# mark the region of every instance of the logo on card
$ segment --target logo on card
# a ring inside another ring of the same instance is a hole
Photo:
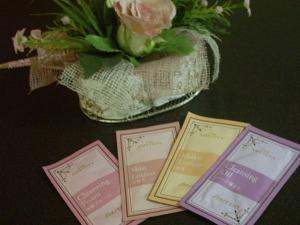
[[[229,209],[225,211],[221,211],[221,215],[225,218],[227,218],[234,221],[238,224],[240,224],[242,219],[249,213],[250,209],[249,207],[245,209],[242,209],[238,203],[231,201],[231,199],[227,199],[217,194],[213,196],[212,195],[212,199],[220,204],[224,205],[226,206],[224,207]]]
[[[146,136],[137,136],[139,137],[129,138],[125,138],[126,142],[126,148],[129,152],[135,149],[141,149],[139,150],[146,148],[150,146],[162,145],[162,142],[158,141],[149,140],[147,141],[143,141],[143,138]]]
[[[220,139],[224,139],[224,137],[218,135],[213,131],[213,127],[211,125],[207,124],[198,124],[194,122],[191,126],[193,126],[192,127],[189,133],[189,136],[192,137],[196,135],[209,138]]]
[[[276,160],[276,158],[272,153],[271,151],[265,148],[264,149],[264,145],[266,145],[269,143],[261,139],[260,138],[253,135],[250,135],[250,136],[246,143],[242,146],[242,150],[248,150],[253,151],[252,152],[268,158],[274,160]]]
[[[129,151],[131,151],[139,142],[143,137],[144,136],[137,136],[139,137],[129,138],[124,138],[126,142],[126,149]]]
[[[245,149],[252,148],[252,149],[258,146],[259,144],[266,143],[266,142],[260,139],[259,138],[252,135],[250,135],[249,139],[247,141],[243,146],[242,148]]]
[[[193,123],[192,126],[192,128],[189,134],[190,137],[194,136],[196,134],[202,133],[204,129],[205,130],[207,129],[211,126],[207,125]]]
[[[69,163],[71,164],[68,164],[62,168],[58,170],[55,171],[55,172],[59,177],[60,180],[65,183],[67,182],[67,178],[68,178],[70,174],[71,168],[73,165],[73,163]]]

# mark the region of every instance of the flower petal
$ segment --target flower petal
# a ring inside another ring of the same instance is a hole
[[[24,52],[25,47],[24,45],[28,40],[24,35],[24,34],[26,30],[25,28],[21,30],[18,30],[15,35],[12,39],[13,41],[13,45],[15,53],[22,52]]]
[[[244,0],[244,6],[247,10],[249,16],[251,16],[251,11],[250,4],[250,0]]]
[[[126,25],[127,27],[133,31],[141,34],[145,34],[149,36],[154,36],[159,34],[164,29],[171,27],[172,23],[171,22],[176,14],[176,8],[171,0],[119,0],[114,4],[114,8],[116,12],[120,18],[122,23]]]
[[[33,39],[40,40],[42,37],[42,31],[39,29],[33,29],[35,30],[31,30],[30,35]]]

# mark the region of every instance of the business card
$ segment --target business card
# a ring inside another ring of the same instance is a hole
[[[185,122],[175,142],[164,166],[149,196],[149,200],[161,203],[175,206],[179,206],[179,202],[183,196],[187,193],[200,177],[204,175],[207,171],[219,157],[236,138],[248,124],[245,123],[204,117],[189,113],[186,118]]]
[[[210,170],[190,191],[181,201],[182,206],[218,224],[235,225],[253,225],[263,212],[288,179],[300,164],[300,145],[268,133],[253,127],[248,127],[223,155]]]
[[[153,202],[147,199],[151,189],[163,166],[179,130],[179,122],[160,125],[144,128],[129,130],[117,131],[118,154],[119,158],[120,178],[122,198],[123,219],[126,220],[139,219],[151,217],[182,211],[181,208],[166,205]]]
[[[100,141],[96,141],[68,157],[52,165],[43,167],[45,172],[52,183],[61,196],[82,225],[135,225],[140,223],[143,221],[133,221],[123,222],[122,219],[121,200],[118,167],[117,161],[109,151]]]

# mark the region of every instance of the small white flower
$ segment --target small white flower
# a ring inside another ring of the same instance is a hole
[[[38,29],[33,29],[35,30],[31,30],[30,35],[32,38],[38,40],[42,39],[42,31]]]
[[[251,16],[251,11],[250,4],[250,0],[244,0],[244,6],[247,10],[249,16]]]
[[[201,4],[203,7],[207,7],[208,5],[208,1],[206,0],[201,0]]]
[[[25,28],[21,30],[18,30],[13,38],[12,37],[14,49],[15,53],[22,52],[24,52],[25,46],[24,44],[28,41],[27,37],[24,36],[24,34],[26,30]]]
[[[71,19],[67,16],[65,16],[61,18],[61,23],[62,21],[63,25],[67,25],[71,23]]]
[[[224,10],[222,6],[217,6],[215,9],[217,14],[222,14]]]

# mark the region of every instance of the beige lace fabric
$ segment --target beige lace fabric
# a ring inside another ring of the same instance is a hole
[[[193,41],[195,51],[186,56],[169,56],[143,63],[139,66],[135,68],[132,64],[127,61],[123,60],[113,67],[109,68],[102,68],[89,79],[84,79],[84,73],[83,69],[79,63],[74,63],[66,66],[63,73],[59,78],[59,83],[78,93],[82,98],[86,98],[92,101],[101,111],[101,117],[107,119],[122,119],[142,113],[154,107],[160,106],[168,102],[181,97],[189,93],[203,90],[208,88],[210,81],[210,74],[205,43],[201,38],[197,32],[181,30],[183,35],[188,35]]]

